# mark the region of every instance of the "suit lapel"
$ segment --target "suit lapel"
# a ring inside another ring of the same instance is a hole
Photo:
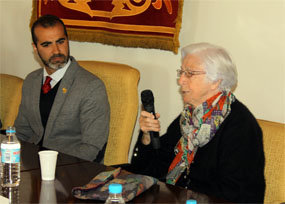
[[[45,131],[45,135],[50,135],[53,125],[59,113],[62,108],[71,88],[76,75],[76,73],[78,69],[78,65],[74,58],[71,57],[72,61],[65,74],[60,83],[60,85],[57,91],[56,97],[55,98],[53,104],[47,123]]]
[[[41,87],[42,85],[43,73],[42,69],[40,69],[38,74],[33,80],[32,87],[30,87],[31,91],[30,93],[32,94],[31,97],[32,98],[31,101],[32,113],[30,114],[33,114],[35,119],[35,127],[36,127],[38,132],[41,134],[43,133],[43,128],[41,120],[40,107],[39,105],[40,101]]]

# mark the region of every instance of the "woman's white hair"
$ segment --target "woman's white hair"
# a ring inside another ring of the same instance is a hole
[[[186,55],[190,54],[199,57],[205,69],[207,78],[211,81],[214,82],[221,80],[219,87],[220,91],[228,90],[232,90],[232,91],[236,88],[237,84],[237,72],[236,67],[229,55],[225,49],[221,47],[207,43],[198,43],[196,44],[191,44],[181,49],[182,61]]]

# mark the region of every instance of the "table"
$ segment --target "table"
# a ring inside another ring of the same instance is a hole
[[[73,187],[82,186],[86,184],[99,173],[103,171],[108,171],[114,169],[113,167],[103,166],[105,165],[87,161],[61,153],[59,153],[56,170],[55,181],[41,181],[41,175],[38,154],[39,147],[29,143],[21,142],[22,146],[21,153],[21,179],[20,186],[15,188],[2,188],[2,196],[10,197],[13,203],[103,203],[103,202],[91,200],[81,200],[72,196],[71,191]],[[206,195],[194,192],[193,191],[160,182],[159,182],[148,190],[137,197],[129,203],[186,203],[186,199],[196,199],[198,203],[220,203],[225,202]]]

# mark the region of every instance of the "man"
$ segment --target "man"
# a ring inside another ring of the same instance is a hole
[[[17,137],[22,140],[37,144],[45,148],[52,149],[87,160],[100,162],[103,161],[104,150],[108,135],[109,128],[110,110],[108,99],[104,84],[99,78],[79,66],[75,59],[69,55],[69,44],[68,37],[65,26],[61,20],[57,17],[52,15],[46,15],[39,18],[33,25],[31,30],[34,50],[38,55],[43,63],[44,67],[29,74],[24,81],[22,93],[22,99],[15,125],[17,133]]]

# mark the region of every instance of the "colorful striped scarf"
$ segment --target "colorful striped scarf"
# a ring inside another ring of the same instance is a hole
[[[185,106],[180,118],[180,125],[182,136],[178,142],[176,146],[174,151],[176,155],[169,168],[168,173],[166,178],[166,182],[174,185],[178,180],[183,172],[187,169],[187,174],[189,174],[189,169],[192,162],[197,151],[198,147],[202,147],[208,143],[215,135],[216,132],[221,124],[229,114],[231,110],[231,103],[235,101],[235,96],[229,91],[224,91],[218,93],[210,98],[200,105],[195,108],[191,105]]]

